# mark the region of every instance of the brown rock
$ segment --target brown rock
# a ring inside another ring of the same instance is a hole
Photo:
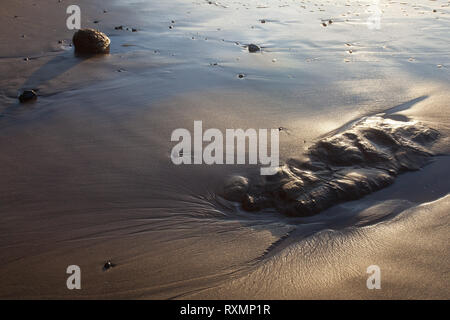
[[[73,39],[73,43],[75,47],[75,50],[77,53],[90,54],[109,53],[110,43],[110,39],[103,33],[97,30],[91,29],[80,29],[74,34]]]

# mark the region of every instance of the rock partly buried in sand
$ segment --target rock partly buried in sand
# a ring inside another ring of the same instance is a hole
[[[308,149],[305,160],[288,160],[285,165],[280,167],[275,175],[256,178],[251,181],[243,177],[237,177],[235,181],[228,181],[225,185],[223,195],[225,199],[240,202],[244,210],[257,211],[267,208],[274,208],[280,212],[292,216],[310,216],[343,201],[353,200],[390,185],[398,174],[407,171],[417,170],[426,164],[432,155],[428,149],[439,137],[439,132],[414,121],[399,121],[376,116],[362,119],[345,130],[317,142]]]
[[[254,44],[249,44],[248,47],[248,51],[252,53],[257,52],[261,50],[260,47]]]
[[[26,90],[19,96],[19,100],[22,104],[23,103],[31,101],[35,101],[37,99],[37,95],[35,91],[33,90]]]
[[[248,179],[244,177],[240,176],[233,176],[227,180],[224,186],[224,197],[229,200],[238,202],[243,201],[247,193],[249,184],[248,183]]]
[[[91,29],[80,29],[74,34],[73,39],[73,43],[75,47],[75,51],[78,53],[87,54],[92,54],[109,53],[110,43],[110,39],[103,33],[97,30]]]

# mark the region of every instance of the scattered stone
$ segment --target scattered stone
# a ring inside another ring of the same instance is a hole
[[[35,101],[37,99],[37,95],[35,91],[33,90],[26,90],[19,96],[19,100],[22,104],[23,103],[31,101]]]
[[[262,24],[266,23],[266,20],[265,19],[261,19],[260,21]]]
[[[29,58],[27,57],[22,60],[26,61],[29,61]]]
[[[91,29],[79,29],[74,35],[72,40],[75,47],[75,51],[79,53],[90,54],[109,53],[110,43],[110,39],[103,33],[97,30]]]
[[[136,28],[132,28],[132,32],[137,32],[138,30]]]
[[[234,176],[230,178],[225,182],[223,193],[225,198],[231,201],[235,201],[238,202],[242,201],[245,197],[249,187],[249,183],[247,178],[240,176]]]
[[[239,74],[238,77],[239,78],[241,79],[245,77],[245,75],[243,74]]]
[[[123,30],[123,26],[121,24],[120,26],[116,26],[115,29],[116,30]]]
[[[173,26],[169,26],[169,29],[173,29]]]
[[[326,23],[322,23],[322,26],[325,27],[328,25]]]
[[[97,24],[101,21],[98,20],[93,21],[94,24]]]
[[[330,19],[328,22],[328,24],[332,24],[334,22]]]
[[[104,264],[103,269],[104,271],[108,270],[113,267],[116,266],[109,260]]]
[[[260,47],[254,44],[249,44],[248,47],[248,51],[252,53],[260,51],[261,49]]]

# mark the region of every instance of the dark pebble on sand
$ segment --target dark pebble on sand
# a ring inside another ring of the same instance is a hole
[[[260,47],[254,44],[249,44],[248,47],[248,51],[252,53],[257,52],[261,50]]]
[[[123,30],[123,26],[121,25],[122,26],[117,26],[116,25],[115,30]]]
[[[243,74],[239,74],[238,77],[239,78],[241,79],[245,77],[245,75]]]
[[[107,270],[113,267],[114,267],[114,263],[113,265],[111,261],[108,261],[104,264],[103,269],[106,270]]]
[[[33,90],[25,90],[19,97],[19,101],[22,103],[30,101],[33,101],[37,99],[37,95],[35,91]]]

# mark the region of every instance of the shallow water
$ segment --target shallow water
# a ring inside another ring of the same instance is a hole
[[[443,197],[448,193],[448,157],[442,156],[421,171],[405,174],[390,187],[360,200],[334,207],[315,217],[303,219],[282,217],[275,211],[248,213],[217,196],[227,176],[257,173],[258,166],[175,166],[170,162],[171,132],[178,127],[193,130],[194,120],[202,120],[205,128],[287,128],[280,135],[281,159],[297,158],[320,137],[354,120],[393,108],[403,116],[413,117],[440,131],[444,142],[435,148],[436,153],[448,153],[447,133],[449,128],[448,93],[450,58],[447,40],[450,9],[446,1],[422,1],[418,4],[382,3],[381,30],[370,30],[366,25],[370,1],[355,1],[348,5],[343,1],[221,1],[211,4],[206,1],[119,1],[104,14],[101,7],[87,12],[82,26],[99,28],[111,37],[111,55],[87,59],[74,56],[72,48],[64,45],[55,52],[31,55],[33,59],[25,63],[21,54],[0,54],[0,71],[10,76],[0,81],[0,187],[1,219],[2,297],[75,297],[65,289],[64,267],[70,264],[79,264],[85,272],[85,287],[80,297],[179,297],[202,288],[210,288],[233,277],[245,276],[249,269],[292,245],[302,246],[302,239],[324,230],[342,230],[388,221],[407,208]],[[18,105],[15,94],[22,88],[38,88],[39,100],[36,104]],[[40,275],[37,280],[27,275],[30,285],[19,285],[17,281],[31,270]],[[106,274],[100,268],[108,258],[118,265]],[[261,45],[261,53],[249,53],[245,45],[251,43]],[[138,32],[113,29],[119,25],[138,28]],[[437,275],[444,269],[446,261],[437,261]],[[446,296],[439,286],[434,295]],[[317,249],[328,245],[317,241]],[[69,41],[72,33],[67,31],[65,35]]]

